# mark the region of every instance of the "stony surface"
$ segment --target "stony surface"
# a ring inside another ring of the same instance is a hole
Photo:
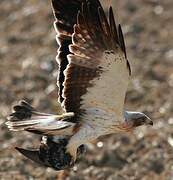
[[[131,110],[138,110],[146,113],[154,120],[154,127],[142,127],[130,134],[121,134],[109,136],[99,140],[95,145],[89,145],[87,154],[81,160],[71,171],[66,172],[67,176],[65,179],[74,180],[87,180],[92,179],[105,180],[172,180],[173,178],[173,70],[173,25],[172,21],[173,13],[173,0],[133,0],[129,1],[113,0],[114,5],[118,19],[122,25],[127,46],[128,56],[133,68],[133,73],[126,100],[126,107]],[[22,99],[29,101],[35,107],[46,112],[59,112],[57,105],[57,89],[56,85],[57,67],[55,60],[57,45],[55,39],[55,34],[52,23],[53,17],[49,1],[43,0],[29,0],[25,1],[21,0],[0,0],[0,37],[1,41],[0,46],[0,135],[0,179],[4,180],[11,179],[20,180],[31,179],[60,179],[60,174],[53,170],[38,166],[25,158],[15,151],[14,146],[31,147],[38,147],[39,137],[30,134],[25,132],[19,133],[12,133],[8,131],[4,124],[5,118],[10,111],[11,105]]]

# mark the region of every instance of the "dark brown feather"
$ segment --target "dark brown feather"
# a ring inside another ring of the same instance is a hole
[[[99,74],[97,70],[79,66],[71,64],[68,69],[66,76],[65,86],[64,93],[65,100],[64,101],[64,106],[67,112],[71,112],[72,111],[76,113],[77,114],[79,113],[81,98],[81,96],[87,92],[87,88],[91,86],[90,81]],[[75,117],[75,121],[77,117]]]
[[[52,0],[52,6],[55,17],[56,18],[55,27],[59,34],[58,41],[59,46],[60,46],[58,51],[59,51],[57,58],[57,59],[59,66],[59,74],[58,78],[57,83],[59,87],[59,100],[61,103],[64,99],[62,96],[63,87],[64,77],[64,73],[63,73],[66,68],[68,64],[67,55],[70,54],[69,48],[68,47],[72,42],[71,38],[68,38],[72,35],[73,31],[73,27],[77,22],[77,14],[78,12],[81,8],[82,2],[85,0]],[[62,38],[63,35],[66,35],[66,38]]]
[[[120,23],[118,27],[119,40],[120,46],[125,55],[126,59],[127,57],[126,50],[124,38],[122,30]]]
[[[108,23],[107,18],[102,7],[99,7],[98,10],[100,22],[101,26],[103,30],[103,34],[104,33],[106,34],[104,35],[110,38],[110,27]]]
[[[42,163],[44,162],[40,160],[39,154],[39,150],[27,150],[22,148],[16,147],[14,148],[19,151],[21,154],[25,156],[29,159],[39,164],[40,165],[45,166],[43,165],[49,166],[51,165],[45,164]]]
[[[80,108],[82,101],[81,97],[87,92],[87,88],[92,86],[91,80],[92,80],[100,75],[101,71],[98,67],[96,67],[98,60],[103,52],[108,49],[114,49],[115,46],[112,46],[111,42],[111,38],[112,38],[109,24],[102,8],[99,1],[91,1],[82,4],[82,10],[78,12],[77,21],[77,25],[74,26],[73,43],[70,47],[70,49],[75,55],[70,56],[71,63],[67,68],[65,76],[63,98],[64,98],[63,105],[67,112],[71,111],[76,114],[76,118],[70,121],[76,121],[81,113],[84,111]],[[87,68],[87,64],[91,64],[90,67]],[[80,56],[77,56],[77,54],[82,56],[80,61]],[[81,64],[77,64],[79,60]]]
[[[110,7],[109,12],[109,20],[111,31],[112,37],[115,43],[116,42],[118,45],[119,43],[119,39],[118,35],[117,28],[115,21],[112,7]]]
[[[100,59],[103,52],[107,50],[114,50],[117,48],[121,48],[124,53],[126,58],[126,50],[121,28],[118,28],[118,33],[115,22],[113,12],[111,6],[109,12],[109,23],[99,0],[70,0],[63,0],[55,1],[57,0],[52,0],[52,2],[56,19],[56,28],[59,34],[58,39],[60,46],[58,56],[58,61],[60,66],[60,70],[58,80],[60,101],[66,112],[74,112],[77,116],[70,120],[71,121],[76,122],[78,114],[79,116],[84,110],[80,109],[82,101],[81,97],[87,92],[87,88],[92,86],[92,80],[99,77],[102,72],[98,65]],[[128,69],[130,66],[128,60],[127,62]],[[68,60],[70,60],[70,65],[68,61]]]
[[[125,55],[125,57],[127,61],[127,67],[129,70],[129,75],[131,75],[131,67],[129,62],[127,58],[126,48],[123,34],[122,29],[120,24],[119,23],[118,30],[119,40],[120,46]]]
[[[13,113],[9,115],[8,120],[13,121],[17,121],[29,118],[32,116],[33,111],[35,111],[35,109],[26,102],[27,101],[22,100],[17,104],[19,105],[15,105],[13,108]]]

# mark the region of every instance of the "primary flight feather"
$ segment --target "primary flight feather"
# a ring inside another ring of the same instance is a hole
[[[113,13],[112,7],[109,8],[108,18],[98,0],[52,0],[52,5],[54,14],[56,20],[54,24],[57,34],[57,40],[59,45],[57,59],[59,66],[59,74],[57,80],[57,84],[59,88],[59,101],[64,112],[62,115],[56,115],[41,113],[36,110],[23,100],[13,108],[14,112],[8,117],[9,121],[6,123],[10,130],[16,131],[23,130],[43,135],[43,139],[47,138],[47,141],[42,141],[39,151],[35,152],[17,148],[21,153],[33,160],[41,164],[52,167],[58,170],[69,167],[74,164],[78,156],[83,151],[83,145],[92,142],[101,136],[114,133],[130,131],[136,127],[145,124],[152,124],[152,121],[144,113],[125,111],[124,106],[124,102],[127,88],[131,72],[130,64],[127,58],[126,50],[121,25],[116,25]],[[53,158],[51,152],[58,152],[57,156]],[[50,156],[45,156],[47,152]],[[54,146],[51,144],[59,144]]]

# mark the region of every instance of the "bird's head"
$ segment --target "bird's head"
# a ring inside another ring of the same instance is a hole
[[[153,125],[153,122],[148,116],[143,113],[139,112],[125,111],[124,115],[126,122],[130,124],[133,128],[144,125]]]

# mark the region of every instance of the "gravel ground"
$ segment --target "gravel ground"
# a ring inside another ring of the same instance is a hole
[[[133,76],[128,89],[126,104],[127,109],[142,111],[146,113],[154,120],[154,127],[142,127],[129,134],[122,134],[112,135],[101,139],[94,145],[89,145],[87,153],[71,171],[66,172],[67,175],[65,179],[74,180],[140,180],[173,180],[173,89],[173,24],[171,20],[173,17],[173,0],[112,0],[119,21],[122,25],[126,40],[128,56],[132,65]],[[45,112],[58,112],[60,109],[57,104],[57,89],[56,85],[57,67],[55,60],[57,45],[55,39],[55,34],[52,23],[53,19],[50,2],[45,0],[1,0],[0,5],[0,101],[0,179],[5,180],[11,179],[17,180],[48,179],[60,179],[60,174],[62,174],[48,168],[40,167],[25,158],[14,150],[14,146],[31,147],[38,147],[39,137],[25,132],[15,133],[10,133],[4,125],[5,117],[11,110],[11,105],[16,103],[19,99],[24,99],[30,102],[36,107]]]

